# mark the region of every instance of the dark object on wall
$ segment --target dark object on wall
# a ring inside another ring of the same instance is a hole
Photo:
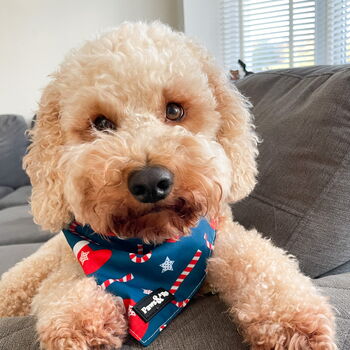
[[[250,75],[254,74],[254,72],[248,71],[246,69],[246,65],[243,61],[239,59],[238,62],[239,64],[242,68],[245,74],[245,77]]]

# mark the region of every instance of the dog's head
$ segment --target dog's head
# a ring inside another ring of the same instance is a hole
[[[57,232],[74,218],[83,224],[88,224],[97,232],[104,234],[114,233],[121,237],[140,237],[146,240],[159,242],[166,238],[186,234],[201,216],[216,217],[224,203],[236,201],[247,195],[255,185],[256,167],[256,139],[246,101],[215,65],[205,50],[184,36],[161,24],[125,23],[117,29],[89,42],[66,58],[43,93],[35,126],[31,133],[33,142],[24,162],[33,186],[31,205],[35,221],[45,229]]]

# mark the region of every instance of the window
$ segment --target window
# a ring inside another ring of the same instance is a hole
[[[327,5],[325,12],[326,12],[325,18],[326,36],[326,44],[327,42],[326,54],[328,58],[325,63],[339,64],[344,63],[350,63],[350,0],[334,0],[330,1],[326,1]]]
[[[238,57],[242,59],[247,65],[247,69],[258,72],[262,70],[305,66],[317,64],[335,64],[350,63],[350,0],[221,0],[221,15],[222,59],[225,67],[236,70]]]

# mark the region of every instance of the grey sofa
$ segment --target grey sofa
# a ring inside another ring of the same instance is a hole
[[[32,253],[50,236],[48,232],[43,232],[35,225],[29,212],[28,199],[30,196],[31,188],[29,179],[22,169],[22,159],[28,145],[28,141],[25,135],[27,125],[23,117],[16,115],[1,115],[0,118],[0,275],[18,261]]]
[[[237,87],[253,102],[256,128],[262,140],[258,162],[260,171],[258,184],[250,197],[232,206],[235,218],[248,228],[253,226],[299,259],[301,268],[330,299],[337,311],[337,341],[340,350],[350,350],[350,98],[350,65],[340,66],[322,66],[264,72],[252,75],[238,82]],[[197,297],[190,307],[177,318],[148,349],[153,350],[169,349],[173,350],[188,349],[238,350],[247,349],[225,312],[225,307],[216,296]],[[29,183],[22,172],[23,181],[8,183],[7,178],[14,180],[15,172],[21,172],[19,165],[25,147],[16,155],[17,169],[5,174],[0,171],[0,185],[7,186],[0,202],[0,273],[19,260],[32,252],[49,237],[49,233],[40,231],[31,221],[26,203],[29,187],[21,188]],[[34,327],[34,319],[30,317],[0,319],[0,349],[38,349]],[[129,339],[122,349],[138,349],[142,347]],[[3,149],[0,135],[0,170],[3,165]],[[0,126],[0,134],[5,130]],[[23,134],[23,127],[18,133]],[[7,152],[12,153],[12,147]]]

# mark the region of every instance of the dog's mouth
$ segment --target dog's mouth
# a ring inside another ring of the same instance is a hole
[[[151,207],[151,208],[146,210],[141,213],[138,217],[142,217],[153,213],[159,213],[164,211],[168,211],[173,212],[181,217],[185,214],[184,212],[188,209],[186,205],[186,200],[183,198],[178,198],[175,202],[174,204],[168,205],[164,204],[162,205],[156,204]]]
[[[195,226],[203,214],[203,208],[199,205],[191,204],[183,198],[177,198],[172,204],[155,204],[139,213],[129,209],[126,216],[116,215],[112,215],[111,226],[111,231],[116,235],[122,238],[140,238],[146,242],[160,243],[165,240],[189,234],[191,228]]]

